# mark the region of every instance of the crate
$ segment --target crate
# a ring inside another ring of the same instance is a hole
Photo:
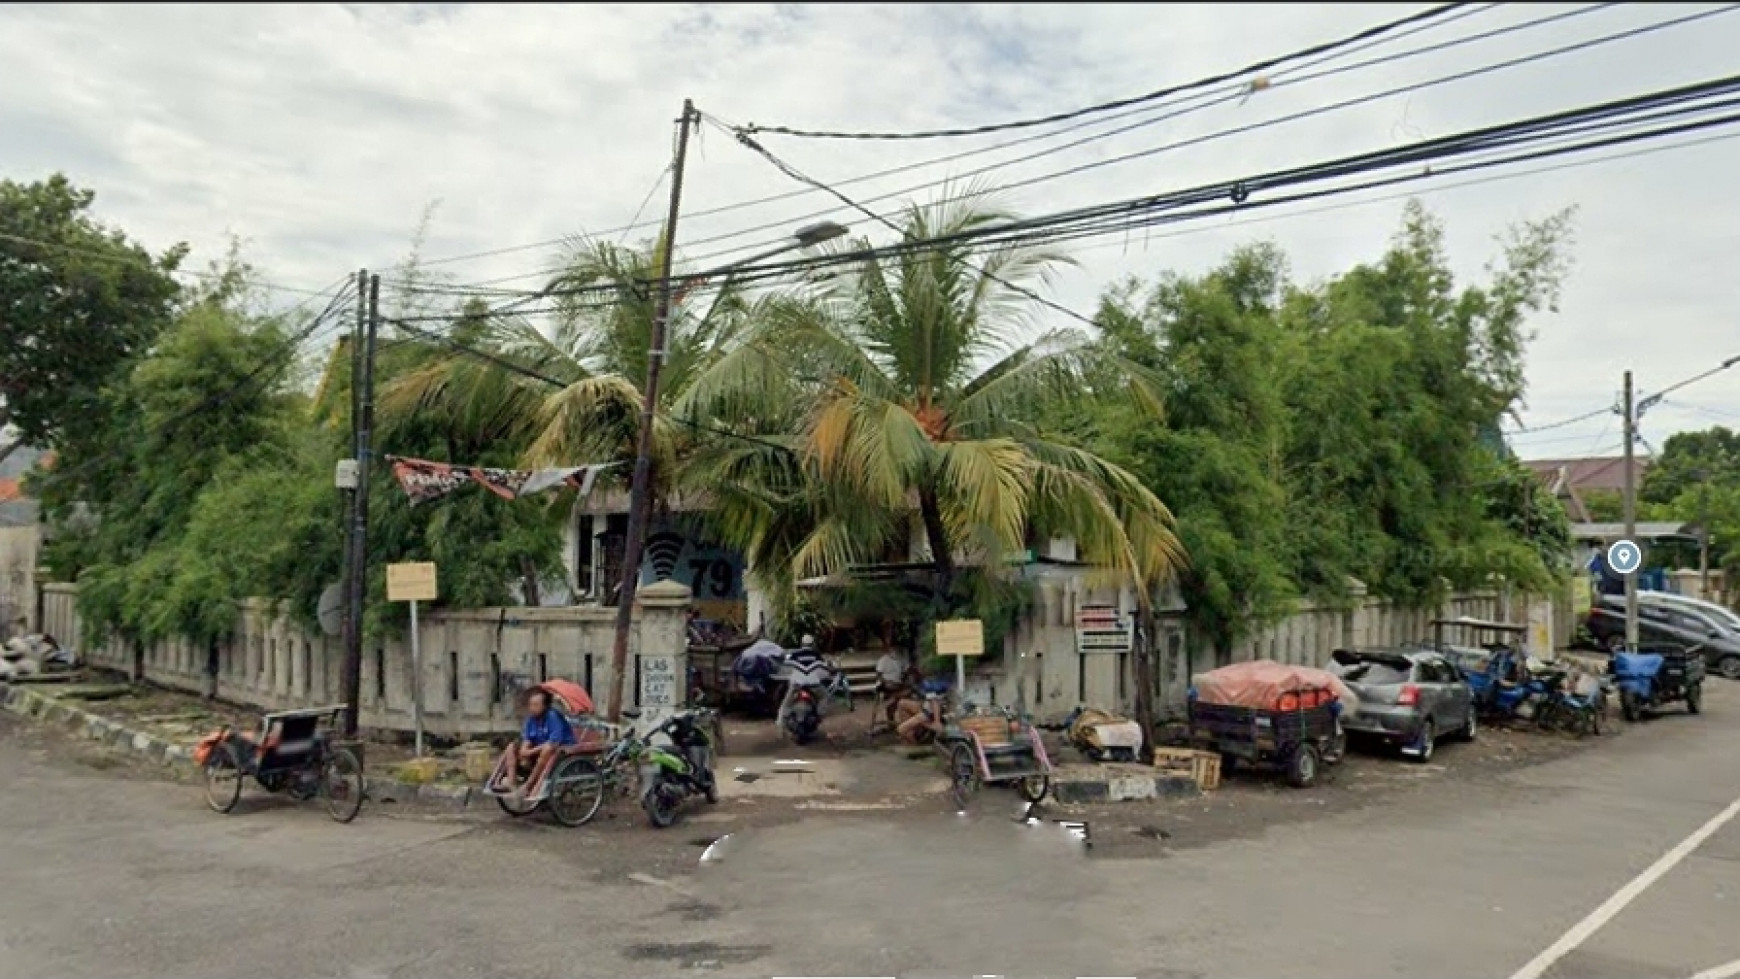
[[[1156,747],[1154,751],[1154,765],[1158,768],[1181,771],[1188,771],[1201,790],[1206,792],[1219,789],[1221,760],[1218,753],[1188,749]]]

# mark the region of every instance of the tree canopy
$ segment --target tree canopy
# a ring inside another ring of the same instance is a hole
[[[179,245],[156,257],[118,231],[102,224],[90,212],[96,195],[58,174],[30,185],[0,179],[0,337],[0,432],[10,423],[19,433],[18,440],[0,446],[1,459],[20,444],[51,445],[80,420],[102,411],[102,389],[150,346],[168,322],[181,290],[172,275],[186,252]]]

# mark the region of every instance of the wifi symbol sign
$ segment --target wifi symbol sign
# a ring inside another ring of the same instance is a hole
[[[684,538],[680,535],[668,532],[651,535],[646,544],[647,559],[652,568],[655,580],[665,580],[671,578],[676,569],[685,545]]]

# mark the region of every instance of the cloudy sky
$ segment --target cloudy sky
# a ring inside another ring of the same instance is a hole
[[[231,234],[290,304],[360,266],[387,270],[403,260],[426,209],[436,205],[421,253],[450,282],[536,285],[566,236],[648,239],[663,209],[673,121],[684,97],[723,121],[822,129],[899,130],[968,126],[1047,114],[1194,80],[1319,43],[1422,8],[1417,5],[762,5],[17,5],[0,6],[0,175],[31,180],[58,170],[97,190],[100,213],[156,248],[186,240],[200,262],[220,256]],[[1294,166],[1733,73],[1740,14],[1710,5],[1472,5],[1430,28],[1324,64],[1248,97],[1178,103],[1059,134],[1054,129],[961,139],[882,143],[763,138],[787,162],[883,210],[969,178],[994,185],[1025,181],[1003,203],[1035,214]],[[1446,220],[1459,275],[1478,278],[1507,225],[1577,206],[1576,264],[1559,313],[1538,319],[1526,427],[1549,426],[1610,404],[1628,367],[1648,393],[1740,353],[1740,299],[1732,270],[1740,240],[1740,138],[1699,144],[1494,181],[1495,170],[1410,187]],[[1381,252],[1404,203],[1390,190],[1088,242],[1052,296],[1086,313],[1103,284],[1126,275],[1202,271],[1243,242],[1271,239],[1289,251],[1298,279],[1324,277]],[[869,220],[794,182],[719,131],[706,129],[690,160],[679,239],[697,268],[754,253],[788,229],[825,215],[885,239]],[[1645,419],[1644,435],[1656,445],[1675,430],[1740,423],[1740,367],[1674,393]],[[1606,415],[1515,437],[1525,456],[1576,456],[1618,449],[1618,419]],[[1063,176],[1059,171],[1405,86],[1415,90]],[[1433,79],[1708,11],[1715,15],[1444,84]],[[1311,73],[1560,15],[1550,22],[1316,79]]]

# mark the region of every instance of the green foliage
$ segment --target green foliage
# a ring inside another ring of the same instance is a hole
[[[1641,510],[1648,519],[1681,521],[1708,527],[1710,565],[1740,574],[1740,434],[1720,425],[1707,430],[1678,433],[1669,438],[1646,472],[1640,492]],[[1696,567],[1699,561],[1696,544],[1676,543],[1652,552],[1652,563]]]
[[[1155,426],[1125,407],[1057,412],[1052,424],[1128,467],[1173,508],[1190,561],[1180,581],[1197,637],[1223,651],[1302,597],[1331,602],[1345,599],[1354,580],[1383,597],[1423,605],[1451,588],[1487,587],[1496,575],[1523,587],[1544,586],[1562,571],[1569,536],[1564,514],[1523,468],[1496,452],[1492,432],[1521,397],[1527,316],[1552,305],[1564,270],[1569,214],[1524,226],[1504,241],[1504,257],[1485,286],[1456,287],[1438,222],[1413,204],[1393,245],[1379,260],[1313,286],[1290,283],[1283,256],[1271,246],[1247,247],[1201,277],[1162,276],[1151,288],[1129,282],[1109,292],[1099,312],[1105,343],[1157,375],[1168,406],[1165,426]]]
[[[171,275],[186,251],[179,245],[157,257],[92,217],[93,192],[75,187],[60,174],[31,185],[0,179],[0,332],[7,340],[0,344],[0,429],[8,422],[16,426],[23,442],[45,446],[58,445],[70,427],[106,411],[100,391],[153,342],[170,318],[180,290]]]

